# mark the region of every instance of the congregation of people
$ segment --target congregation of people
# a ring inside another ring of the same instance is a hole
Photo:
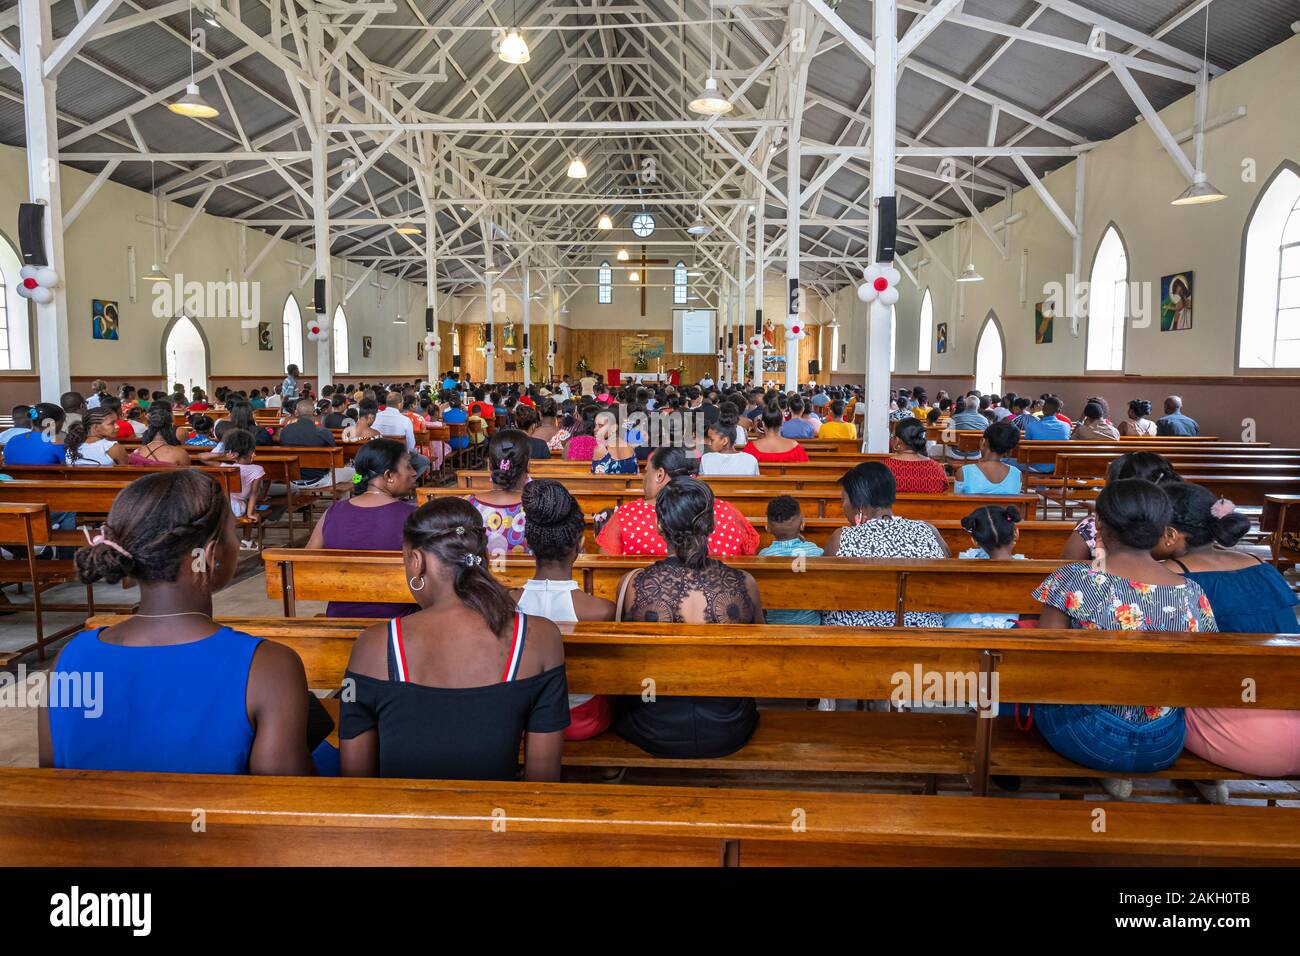
[[[946,395],[905,388],[891,397],[889,454],[848,467],[838,481],[843,522],[822,546],[805,538],[806,519],[796,496],[773,495],[760,530],[708,480],[764,476],[773,464],[808,461],[807,441],[856,441],[865,406],[861,388],[805,386],[794,392],[714,384],[610,386],[594,374],[541,386],[476,384],[450,371],[440,382],[325,386],[317,397],[292,365],[279,387],[161,392],[129,386],[14,408],[14,426],[0,435],[4,465],[169,466],[139,478],[119,494],[103,526],[75,556],[83,580],[139,584],[139,611],[123,623],[78,633],[59,652],[56,671],[102,671],[110,688],[125,694],[104,722],[55,708],[41,712],[41,762],[48,767],[513,780],[521,771],[527,780],[559,780],[564,742],[613,732],[658,758],[722,757],[745,746],[762,717],[753,698],[661,698],[655,702],[568,693],[559,623],[612,620],[680,624],[893,627],[896,609],[825,611],[764,607],[755,578],[724,559],[743,556],[939,559],[954,556],[934,524],[893,513],[899,495],[1018,496],[1042,473],[1016,460],[1021,440],[1081,441],[1200,433],[1175,395],[1156,421],[1149,400],[1132,400],[1117,425],[1104,399],[1089,397],[1072,420],[1056,395]],[[1277,569],[1238,547],[1252,524],[1231,502],[1186,482],[1154,451],[1116,457],[1093,511],[1074,529],[1057,569],[1036,588],[1037,615],[907,612],[908,628],[1090,628],[1104,630],[1294,632],[1297,598]],[[356,598],[327,605],[327,617],[375,619],[356,639],[346,675],[355,692],[341,702],[338,751],[293,651],[215,623],[212,598],[234,579],[241,516],[283,517],[285,489],[269,481],[256,456],[279,447],[331,447],[343,441],[358,446],[346,469],[301,469],[300,488],[347,488],[314,523],[306,548],[400,551],[411,600],[402,605]],[[1055,751],[1091,770],[1118,799],[1132,793],[1131,775],[1166,769],[1186,750],[1234,770],[1273,776],[1300,773],[1300,712],[1161,707],[1159,686],[1129,705],[1016,705]],[[546,459],[590,462],[590,474],[641,478],[638,490],[616,508],[588,517],[565,482],[529,472]],[[961,520],[970,543],[957,558],[1015,561],[1023,516],[1017,507],[983,504]],[[573,576],[590,520],[599,552],[653,558],[623,578],[615,602],[585,593]],[[415,504],[414,493],[470,453],[491,485]],[[533,559],[536,572],[520,587],[509,591],[491,571],[502,556]],[[932,440],[935,426],[981,435],[978,452]],[[232,494],[190,463],[238,468],[241,488]],[[1225,802],[1227,789],[1214,781],[1197,784],[1208,800]],[[142,686],[169,686],[174,694],[133,694]],[[474,425],[454,437],[432,437],[452,425]]]

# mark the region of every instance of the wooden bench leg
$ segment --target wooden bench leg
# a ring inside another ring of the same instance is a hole
[[[982,700],[977,702],[977,711],[974,770],[971,787],[974,796],[986,796],[988,791],[991,749],[996,712],[986,713]],[[992,687],[997,663],[1001,655],[994,651],[985,650],[981,652],[978,692],[983,696]]]

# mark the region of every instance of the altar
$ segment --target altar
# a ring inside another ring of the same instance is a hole
[[[635,382],[638,384],[643,384],[648,382],[657,383],[666,383],[670,381],[670,374],[666,372],[644,371],[645,372],[629,371],[621,371],[621,379]]]

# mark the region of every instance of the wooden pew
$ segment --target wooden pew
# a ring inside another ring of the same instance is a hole
[[[1290,452],[1280,449],[1269,449],[1259,453],[1241,453],[1239,449],[1220,452],[1209,450],[1192,453],[1161,453],[1179,472],[1185,471],[1260,474],[1287,474],[1300,470],[1300,450]],[[1057,469],[1053,476],[1064,479],[1086,479],[1105,478],[1109,467],[1116,457],[1106,453],[1085,452],[1081,453],[1059,453],[1056,458]]]
[[[1005,799],[878,795],[673,787],[612,787],[601,784],[295,778],[48,770],[7,768],[0,772],[0,853],[10,865],[46,866],[54,853],[64,866],[115,866],[128,859],[136,866],[319,866],[322,860],[346,860],[352,866],[563,866],[1098,865],[1300,864],[1300,836],[1285,812],[1257,808],[1107,802],[1105,831],[1093,831],[1093,801],[1018,801],[1012,813]],[[205,809],[206,832],[193,833],[193,806]],[[794,809],[803,810],[804,827],[791,826]]]
[[[1038,504],[1038,496],[1030,494],[1012,496],[938,495],[899,494],[893,507],[895,516],[925,520],[958,520],[984,505],[1016,505],[1024,516],[1034,514]],[[766,515],[767,504],[775,494],[787,494],[799,501],[805,518],[820,518],[833,517],[841,512],[841,494],[837,485],[835,490],[818,491],[798,490],[727,490],[719,496],[737,507],[740,513],[751,519]],[[638,488],[588,492],[565,482],[585,514],[594,514],[642,497],[644,492]],[[469,493],[465,489],[452,487],[420,488],[415,492],[420,503],[438,497],[463,497]],[[712,485],[714,479],[704,479]]]
[[[61,584],[78,581],[78,577],[74,562],[70,560],[37,560],[36,548],[52,544],[54,534],[50,526],[50,509],[43,503],[22,504],[0,503],[0,543],[11,548],[18,546],[25,548],[25,554],[12,560],[0,561],[0,585],[15,584],[31,586],[35,631],[35,641],[14,650],[0,651],[0,668],[34,649],[39,660],[45,660],[45,646],[82,629],[80,622],[46,635],[44,615],[54,610],[67,610],[67,605],[50,605],[42,596],[44,592]],[[86,604],[74,607],[93,615],[95,611],[93,587],[86,585]]]
[[[1017,449],[1017,460],[1023,465],[1054,465],[1057,454],[1075,454],[1089,452],[1118,456],[1132,452],[1147,451],[1163,454],[1212,449],[1217,452],[1244,454],[1268,453],[1272,444],[1265,442],[1228,442],[1205,438],[1145,438],[1141,439],[1124,439],[1120,441],[1022,440]]]
[[[858,698],[919,700],[923,686],[903,684],[901,677],[937,673],[951,682],[932,703],[978,705],[973,684],[981,674],[996,675],[996,701],[1120,704],[1149,700],[1155,686],[1161,703],[1171,706],[1240,707],[1242,675],[1268,674],[1255,707],[1300,709],[1300,635],[1179,634],[1061,630],[976,630],[584,623],[565,626],[566,675],[572,693],[641,694],[649,677],[658,696],[749,696],[761,698]],[[1019,732],[1010,718],[988,719],[969,713],[814,712],[764,709],[753,739],[737,753],[721,758],[661,761],[612,734],[565,745],[565,765],[706,768],[710,770],[967,775],[977,795],[986,791],[988,773],[1079,778],[1098,775],[1057,755],[1038,735]],[[302,657],[311,687],[339,688],[354,637],[371,620],[222,619],[230,626],[285,643]],[[1186,753],[1170,768],[1152,776],[1180,779],[1249,778]],[[97,626],[121,619],[105,617],[91,623]]]
[[[0,466],[4,474],[23,482],[37,481],[42,482],[101,482],[115,484],[126,484],[138,478],[161,472],[170,472],[175,469],[166,466],[152,467],[119,466],[103,467],[46,466],[41,465]],[[195,469],[211,476],[219,482],[228,493],[239,492],[241,485],[239,470],[232,466],[190,466]]]
[[[1060,561],[967,561],[958,559],[924,560],[858,558],[806,558],[797,564],[789,557],[727,558],[727,565],[745,570],[756,578],[764,608],[804,608],[814,610],[893,610],[900,625],[904,611],[976,611],[1037,614],[1041,606],[1030,597],[1034,587],[1060,566]],[[282,600],[285,616],[294,617],[297,601],[354,601],[364,594],[364,600],[385,603],[409,603],[411,599],[399,552],[268,548],[263,553],[268,597]],[[587,593],[614,600],[623,574],[656,560],[646,556],[579,555],[573,575]],[[531,558],[507,558],[494,572],[507,586],[518,587],[533,574],[535,566]]]
[[[1286,535],[1300,532],[1300,495],[1280,495],[1270,494],[1265,497],[1260,519],[1260,530],[1269,534],[1272,563],[1280,569],[1290,568],[1300,562],[1300,549],[1287,546]]]

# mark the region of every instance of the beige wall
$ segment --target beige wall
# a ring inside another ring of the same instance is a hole
[[[162,383],[161,336],[167,320],[154,317],[152,284],[140,280],[155,259],[153,231],[145,221],[154,216],[152,196],[108,181],[65,233],[63,273],[68,304],[70,366],[74,384],[100,377],[137,384]],[[248,279],[259,284],[262,320],[272,323],[273,351],[259,351],[255,332],[243,345],[237,318],[205,318],[198,320],[209,347],[212,380],[247,377],[270,384],[283,376],[284,362],[280,324],[285,297],[293,293],[304,313],[312,294],[312,282],[299,283],[302,270],[288,261],[311,262],[312,250],[280,240]],[[423,336],[424,286],[403,281],[382,300],[368,279],[344,306],[349,321],[351,372],[346,378],[423,375],[426,366],[416,360],[416,344]],[[163,268],[163,273],[200,281],[240,280],[240,232],[247,233],[247,256],[250,261],[272,240],[264,233],[248,230],[229,220],[201,214]],[[16,245],[18,204],[26,200],[26,166],[22,149],[0,146],[0,233]],[[91,299],[116,300],[120,309],[120,340],[94,340],[91,335]],[[33,397],[37,391],[35,371],[0,372],[0,408]],[[69,209],[94,177],[74,169],[61,166],[63,205]],[[362,270],[355,262],[346,269],[351,278],[344,282],[345,263],[335,259],[332,298],[336,303]],[[314,378],[316,370],[316,346],[304,338],[304,373]],[[171,226],[183,225],[192,210],[169,203],[166,218]],[[135,249],[136,302],[130,301],[131,279],[127,265],[129,246]],[[368,334],[373,340],[372,356],[363,359],[361,337]],[[405,327],[392,324],[398,310],[407,320]],[[36,337],[33,333],[33,370],[36,362]],[[395,280],[385,279],[390,291]]]

